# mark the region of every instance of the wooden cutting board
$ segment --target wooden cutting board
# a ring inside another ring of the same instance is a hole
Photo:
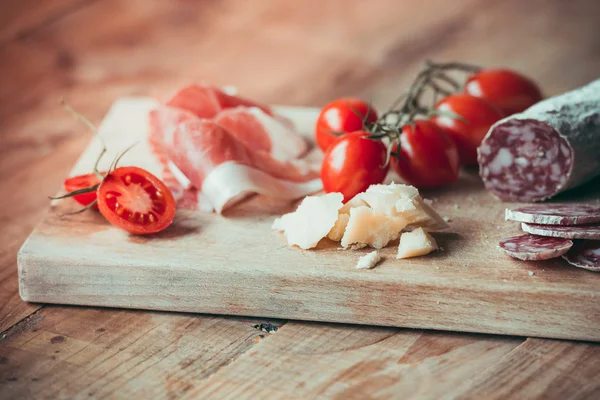
[[[507,205],[492,198],[484,189],[475,170],[462,172],[458,183],[447,188],[423,193],[443,216],[450,217],[454,233],[437,234],[436,238],[443,251],[423,257],[406,260],[395,260],[396,242],[380,252],[385,259],[375,270],[355,270],[356,260],[370,250],[344,251],[331,241],[323,240],[316,250],[308,251],[287,247],[284,237],[270,228],[275,217],[293,209],[296,205],[257,196],[230,210],[224,216],[180,209],[172,226],[154,237],[132,236],[112,227],[96,212],[64,216],[78,207],[71,200],[55,203],[23,246],[18,256],[20,293],[23,300],[37,302],[253,316],[530,336],[600,341],[600,275],[568,266],[562,259],[539,262],[524,262],[511,259],[496,250],[498,239],[518,233],[518,224],[504,221],[504,210]],[[318,110],[283,107],[279,110],[292,120],[303,133],[310,136]],[[133,124],[103,131],[113,151],[122,150],[138,127]],[[93,141],[75,166],[73,173],[89,172],[98,154],[99,144]],[[144,143],[128,154],[124,164],[144,165]],[[593,202],[600,198],[588,185],[570,196]]]

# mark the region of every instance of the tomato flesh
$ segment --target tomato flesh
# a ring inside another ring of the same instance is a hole
[[[70,193],[79,190],[91,187],[100,183],[99,179],[94,173],[67,178],[64,182],[64,187],[67,193]],[[93,203],[97,199],[96,191],[90,191],[92,192],[77,195],[72,197],[77,202],[82,205],[87,206]],[[98,209],[97,204],[92,208]],[[105,175],[104,171],[101,175]]]
[[[175,201],[170,191],[163,182],[155,176],[140,168],[134,167],[120,167],[108,174],[98,188],[98,204],[100,212],[110,223],[133,234],[151,234],[161,231],[170,225],[175,215]]]
[[[315,137],[317,145],[324,151],[342,135],[352,132],[364,130],[363,118],[368,123],[374,123],[377,119],[377,113],[374,108],[367,103],[359,99],[353,98],[340,98],[330,103],[323,107],[317,120],[315,132]]]
[[[391,164],[395,172],[406,182],[418,188],[435,188],[455,182],[458,178],[459,164],[459,157],[457,148],[451,137],[429,120],[417,120],[413,124],[404,126],[400,138],[399,157],[392,157]],[[394,148],[395,152],[399,150]]]
[[[386,147],[381,141],[365,138],[370,134],[361,130],[344,136],[331,145],[324,156],[321,172],[321,177],[325,192],[341,192],[344,196],[344,202],[348,201],[357,194],[365,191],[370,185],[382,183],[386,176],[390,165],[384,165],[386,160]]]
[[[473,165],[477,164],[477,148],[492,125],[503,117],[503,114],[495,107],[480,98],[464,94],[455,94],[442,99],[436,106],[437,110],[447,113],[453,113],[465,119],[454,118],[448,115],[439,115],[432,118],[432,122],[442,129],[453,138],[458,148],[461,163],[467,165]]]
[[[465,85],[465,93],[484,99],[501,110],[507,116],[523,111],[541,100],[543,96],[538,86],[528,78],[514,71],[503,69],[488,69],[475,74],[468,79]]]

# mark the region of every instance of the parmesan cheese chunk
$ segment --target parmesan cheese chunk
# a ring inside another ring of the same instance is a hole
[[[307,196],[298,207],[296,211],[284,215],[273,222],[272,229],[283,232],[290,246],[295,245],[303,249],[307,249],[315,247],[321,239],[328,235],[338,220],[338,211],[342,207],[343,195],[340,193],[331,193],[321,196]]]
[[[406,232],[401,235],[398,250],[397,259],[409,258],[428,254],[438,248],[437,244],[434,238],[422,228],[418,228],[410,232]]]
[[[407,224],[407,229],[412,229],[420,227],[425,227],[431,231],[438,231],[447,229],[450,227],[437,212],[432,208],[428,201],[421,198],[416,188],[408,185],[392,183],[388,185],[381,184],[377,185],[372,185],[363,193],[359,194],[349,201],[340,211],[348,213],[350,209],[362,206],[367,206],[378,212],[391,216],[403,218]]]
[[[350,216],[349,214],[343,213],[340,212],[334,226],[330,231],[327,236],[330,239],[334,241],[340,241],[342,238],[346,229]]]
[[[382,259],[377,251],[374,251],[360,257],[357,263],[355,268],[358,269],[371,269],[375,267],[379,262]]]
[[[341,244],[345,249],[352,245],[368,245],[376,249],[380,249],[386,246],[391,240],[395,240],[399,235],[401,230],[408,224],[404,218],[391,216],[374,210],[366,206],[360,206],[355,208],[350,209],[349,219],[343,236],[341,240]]]

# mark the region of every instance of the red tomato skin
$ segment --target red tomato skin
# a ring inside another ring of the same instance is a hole
[[[464,92],[473,96],[481,98],[487,101],[501,110],[507,116],[521,112],[543,99],[542,94],[538,86],[530,79],[514,71],[506,69],[488,69],[477,73],[468,78],[466,83]]]
[[[477,148],[486,134],[494,123],[503,118],[503,114],[498,109],[487,102],[479,98],[465,94],[454,94],[443,99],[435,106],[436,110],[454,113],[464,118],[466,121],[446,116],[434,116],[431,121],[451,136],[457,146],[461,163],[467,165],[477,165]]]
[[[64,187],[67,193],[86,188],[96,185],[100,182],[98,178],[94,173],[67,178],[64,182]],[[83,206],[87,206],[94,202],[97,198],[96,191],[94,191],[87,193],[74,196],[73,195],[73,199]],[[97,203],[93,208],[97,210],[98,208]],[[104,176],[105,172],[102,173]]]
[[[97,192],[99,211],[111,224],[133,234],[143,235],[156,233],[165,229],[170,225],[174,218],[176,206],[172,193],[161,180],[147,171],[137,167],[118,167],[106,176],[100,185]],[[135,219],[127,218],[130,210],[124,205],[125,213],[121,215],[117,213],[115,205],[118,201],[117,194],[125,192],[127,187],[136,184],[143,189],[143,184],[150,184],[145,191],[149,193],[152,200],[152,209],[147,211],[155,214],[155,222],[151,222],[146,214],[146,220],[141,223]],[[132,177],[133,183],[127,184],[127,175]]]
[[[325,192],[341,192],[344,196],[345,203],[357,194],[365,191],[370,185],[382,183],[389,171],[389,164],[384,166],[386,159],[386,146],[380,141],[365,138],[370,134],[363,131],[356,131],[348,134],[340,138],[330,146],[325,154],[321,171],[321,177]]]
[[[457,147],[451,137],[429,120],[417,120],[411,125],[403,126],[400,138],[400,157],[392,157],[391,164],[393,169],[404,181],[418,188],[437,188],[454,182],[458,179],[459,163],[459,157]]]
[[[363,130],[363,118],[366,118],[366,123],[374,123],[378,118],[377,113],[374,108],[367,103],[359,99],[353,98],[340,98],[330,103],[323,107],[317,120],[315,132],[315,139],[317,144],[321,150],[326,151],[331,144],[341,137],[335,134],[354,132]]]

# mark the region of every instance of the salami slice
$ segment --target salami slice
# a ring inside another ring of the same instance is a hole
[[[527,223],[522,223],[521,227],[523,231],[531,234],[549,237],[555,237],[573,239],[583,239],[600,240],[600,225],[586,225],[570,226],[548,225],[533,224]]]
[[[570,264],[577,267],[586,269],[591,271],[600,272],[600,241],[583,240],[585,241],[577,241],[571,249],[564,255],[561,257],[564,259]]]
[[[571,240],[561,238],[545,237],[526,234],[505,239],[499,242],[498,247],[501,251],[514,258],[522,260],[545,260],[558,257],[566,253],[574,244]]]
[[[480,167],[480,174],[486,188],[501,200],[529,202],[541,201],[552,197],[559,193],[587,182],[600,174],[600,80],[596,80],[588,85],[565,94],[547,99],[531,107],[522,113],[513,115],[498,122],[491,127],[478,150],[478,160]]]
[[[600,222],[600,205],[578,204],[541,204],[522,207],[514,209],[506,209],[505,214],[505,219],[514,221],[538,224],[555,225],[579,225]]]

